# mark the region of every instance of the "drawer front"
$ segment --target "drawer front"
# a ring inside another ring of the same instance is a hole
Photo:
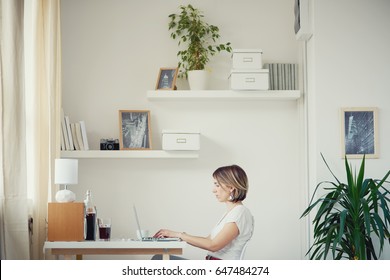
[[[263,67],[262,60],[262,54],[258,52],[259,53],[233,53],[233,69],[260,69]]]
[[[80,202],[64,203],[59,203],[48,203],[48,241],[80,241],[84,240],[84,203]]]
[[[234,90],[268,90],[269,88],[269,78],[268,73],[232,73],[231,78],[231,89]]]
[[[162,139],[162,149],[165,150],[174,150],[178,151],[183,150],[181,151],[188,150],[199,150],[200,148],[200,135],[198,134],[174,134],[170,133],[172,134],[163,134]]]

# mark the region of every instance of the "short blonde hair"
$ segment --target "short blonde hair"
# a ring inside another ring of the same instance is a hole
[[[237,165],[226,166],[220,167],[213,172],[213,177],[220,185],[222,184],[228,187],[232,187],[234,189],[231,200],[233,202],[243,201],[246,197],[248,190],[248,180],[247,176],[245,172],[242,168]]]

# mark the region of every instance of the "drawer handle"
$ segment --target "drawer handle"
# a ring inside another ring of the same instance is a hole
[[[186,143],[186,138],[177,138],[176,141],[178,143]]]
[[[255,82],[255,78],[245,78],[245,82],[248,83],[254,83]]]
[[[244,57],[243,60],[243,62],[253,62],[253,58],[251,57]]]

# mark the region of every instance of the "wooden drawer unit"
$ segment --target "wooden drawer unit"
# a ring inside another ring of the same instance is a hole
[[[84,203],[80,202],[74,202],[70,203],[48,203],[48,241],[80,241],[84,240]]]

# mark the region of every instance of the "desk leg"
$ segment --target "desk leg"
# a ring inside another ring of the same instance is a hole
[[[64,255],[64,260],[72,260],[73,255]],[[81,260],[83,259],[82,255],[76,255],[75,258],[76,256],[76,260]],[[58,258],[58,255],[57,256]]]
[[[165,260],[170,260],[169,250],[167,249],[163,249],[162,259]]]

